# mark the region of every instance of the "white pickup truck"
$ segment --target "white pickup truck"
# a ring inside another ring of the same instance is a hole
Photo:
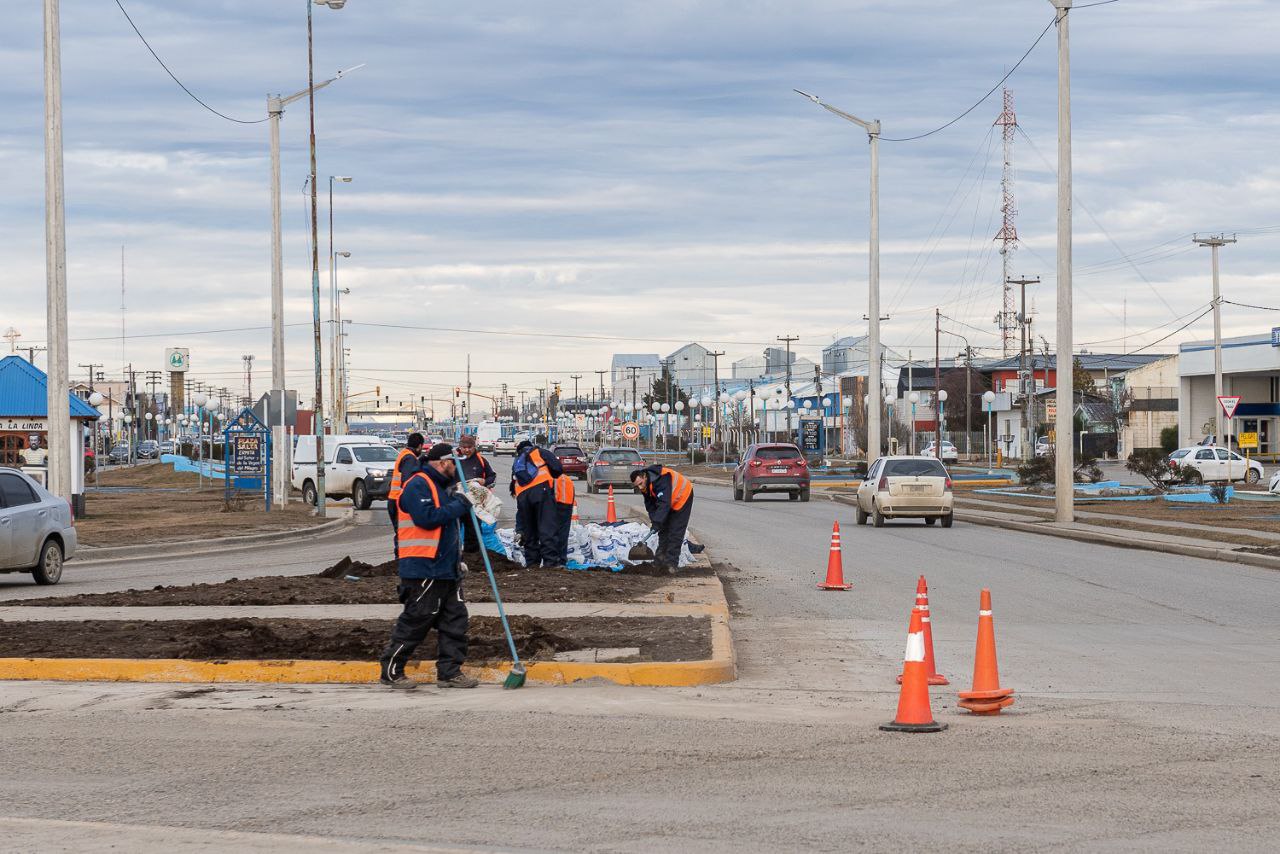
[[[392,468],[398,452],[396,448],[374,437],[355,435],[324,436],[325,474],[325,492],[327,498],[351,498],[356,509],[368,509],[375,499],[385,498],[389,490]],[[304,502],[313,505],[317,502],[315,436],[305,435],[298,437],[294,452],[292,471],[292,486],[302,492]]]

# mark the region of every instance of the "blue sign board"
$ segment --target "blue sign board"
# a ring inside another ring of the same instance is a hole
[[[266,511],[271,510],[271,432],[250,408],[246,408],[224,429],[225,449],[225,501],[229,503],[233,493],[245,491],[260,492],[264,495]]]
[[[1280,347],[1280,327],[1273,327],[1271,331],[1271,343],[1273,347]]]

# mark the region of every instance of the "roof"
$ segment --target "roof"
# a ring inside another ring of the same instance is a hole
[[[21,418],[46,418],[48,414],[48,390],[46,373],[19,356],[11,355],[0,360],[0,417]],[[80,398],[69,394],[71,418],[97,419],[100,413]]]
[[[1082,353],[1075,356],[1087,371],[1106,371],[1119,373],[1166,358],[1168,354],[1112,354]],[[1013,356],[980,366],[974,368],[986,372],[1017,370],[1021,367],[1020,356]],[[1028,364],[1032,369],[1043,370],[1047,364],[1043,354],[1036,354],[1028,358]],[[1056,354],[1048,356],[1048,369],[1056,370]]]
[[[612,367],[615,371],[632,366],[648,369],[661,370],[661,362],[658,354],[653,353],[647,354],[614,354],[612,358]]]
[[[867,340],[867,336],[846,336],[836,340],[826,347],[822,348],[824,353],[841,348],[857,347]]]

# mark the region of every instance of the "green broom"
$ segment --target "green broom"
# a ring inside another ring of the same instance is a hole
[[[519,658],[514,640],[502,602],[489,557],[483,539],[481,527],[473,505],[469,504],[469,512],[502,624],[514,663],[503,684],[504,689],[518,689],[526,683],[526,670]],[[467,488],[467,483],[463,470],[461,461],[456,454],[450,455],[454,462],[461,486],[464,492]]]

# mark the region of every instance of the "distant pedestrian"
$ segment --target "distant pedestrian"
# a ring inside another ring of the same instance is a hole
[[[419,457],[426,441],[421,433],[415,432],[408,436],[406,447],[399,452],[393,465],[387,503],[387,508],[391,523],[393,535],[393,553],[398,558],[398,553],[394,551],[396,544],[397,502],[408,478],[421,467]]]
[[[460,672],[467,653],[468,612],[463,597],[459,547],[459,520],[470,510],[471,500],[463,491],[449,491],[458,481],[450,445],[442,443],[434,445],[424,457],[423,467],[409,477],[397,503],[398,568],[399,572],[398,596],[404,608],[393,629],[391,639],[381,658],[381,682],[393,688],[412,689],[417,685],[404,675],[404,665],[433,627],[438,632],[437,684],[443,687],[473,688],[479,681]]]
[[[517,444],[517,457],[512,466],[511,494],[516,497],[516,527],[521,539],[521,548],[528,568],[560,566],[558,546],[558,523],[552,481],[564,473],[559,460],[551,451],[536,446],[526,439]]]
[[[659,540],[654,563],[674,574],[677,569],[691,514],[693,501],[693,487],[691,482],[678,472],[663,466],[656,464],[648,467],[631,471],[631,480],[636,489],[642,493],[647,511],[654,531],[658,534]]]
[[[481,483],[487,488],[492,489],[496,482],[497,476],[492,466],[478,451],[475,436],[469,434],[461,437],[458,444],[457,453],[461,462],[462,472],[468,483],[474,482]],[[470,554],[478,553],[481,545],[473,530],[464,525],[462,532],[462,552]]]

